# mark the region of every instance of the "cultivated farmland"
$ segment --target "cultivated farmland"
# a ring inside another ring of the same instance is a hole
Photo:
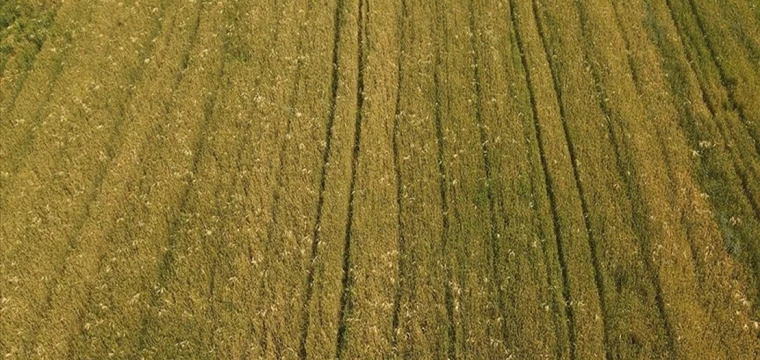
[[[0,354],[5,359],[199,358],[368,359],[752,359],[760,357],[760,3],[756,0],[122,0],[6,0],[0,3]]]

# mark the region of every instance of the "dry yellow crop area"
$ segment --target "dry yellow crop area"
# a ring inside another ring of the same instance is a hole
[[[8,359],[752,359],[760,357],[760,0],[5,0],[0,2],[0,357]]]

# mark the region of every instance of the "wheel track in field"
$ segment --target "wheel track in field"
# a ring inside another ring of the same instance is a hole
[[[670,16],[678,33],[678,37],[689,64],[690,71],[694,74],[699,86],[703,102],[710,113],[710,116],[719,132],[722,139],[726,144],[730,143],[731,135],[727,133],[724,125],[718,119],[718,110],[716,106],[715,101],[707,90],[707,87],[699,74],[701,73],[693,66],[696,60],[691,54],[684,38],[687,37],[694,42],[693,39],[676,19],[673,13],[671,0],[665,1],[670,11]],[[743,194],[752,207],[756,217],[760,220],[760,206],[751,195],[752,191],[749,188],[748,175],[745,168],[746,164],[742,164],[746,161],[741,155],[733,151],[729,150],[727,152],[732,155],[731,160],[732,167],[740,179]],[[716,66],[714,61],[712,65]]]
[[[314,289],[314,281],[321,231],[321,227],[325,197],[327,171],[332,148],[333,128],[336,116],[337,98],[339,83],[339,55],[341,35],[341,25],[343,17],[343,9],[345,5],[345,0],[337,0],[334,19],[334,42],[332,54],[332,66],[330,105],[327,120],[325,138],[325,148],[323,155],[320,177],[320,184],[311,248],[310,261],[308,265],[306,284],[306,290],[300,316],[301,326],[301,331],[298,355],[300,359],[307,359],[307,344],[310,316],[309,309]]]
[[[692,13],[696,21],[699,32],[710,54],[710,61],[718,71],[720,82],[726,93],[729,103],[730,111],[735,111],[738,115],[745,130],[748,135],[753,141],[756,155],[760,154],[760,140],[757,133],[747,124],[751,120],[745,115],[744,108],[737,103],[734,87],[729,85],[728,77],[724,68],[720,61],[717,61],[720,57],[715,49],[713,42],[705,29],[705,25],[703,17],[698,10],[694,0],[687,0]],[[672,10],[671,4],[672,0],[667,0],[668,7]],[[757,217],[760,221],[760,216]]]
[[[37,48],[36,46],[36,51],[34,52],[32,60],[23,71],[20,81],[16,84],[15,84],[8,107],[4,109],[0,109],[0,113],[10,114],[15,107],[16,101],[22,90],[28,78],[29,72],[33,70],[38,58],[39,53],[41,52],[44,45],[50,38],[49,34]],[[46,30],[53,28],[57,22],[58,18],[58,14],[61,4],[55,7],[50,22],[46,28]],[[4,74],[5,69],[1,70]],[[0,78],[4,78],[1,74]]]
[[[720,82],[727,96],[729,103],[729,112],[735,112],[738,116],[748,137],[753,142],[756,156],[760,155],[760,144],[758,137],[751,128],[746,123],[750,121],[744,112],[744,108],[737,103],[733,87],[728,86],[728,77],[722,64],[718,61],[719,57],[714,47],[712,42],[705,29],[704,21],[697,8],[694,0],[688,0],[689,6],[695,19],[702,39],[710,54],[710,62],[717,70],[720,78]],[[742,179],[744,191],[752,206],[757,220],[760,220],[760,205],[750,194],[753,192],[749,189],[746,177],[748,176],[745,172]],[[753,162],[740,154],[738,157],[744,164],[744,168],[750,169],[745,171],[751,171],[752,167],[747,165],[747,162]],[[715,118],[715,106],[710,107],[714,120]],[[666,0],[672,14],[671,0]],[[725,142],[730,135],[724,135]],[[757,252],[753,250],[754,256],[757,256]],[[681,38],[683,38],[683,34],[679,34]],[[760,268],[756,272],[760,273]],[[709,94],[706,98],[710,99]],[[757,263],[755,266],[760,267]]]
[[[660,279],[650,256],[642,256],[646,270],[655,289],[655,302],[658,314],[662,320],[667,336],[666,342],[671,354],[671,358],[676,358],[675,332],[670,320],[667,315]],[[641,78],[638,76],[631,51],[630,41],[623,31],[619,12],[617,6],[610,1],[615,15],[616,26],[624,43],[629,71],[633,76],[633,82],[639,97],[643,96],[644,91],[641,84]],[[584,52],[586,62],[591,64],[592,74],[599,98],[599,104],[607,118],[609,135],[616,153],[616,159],[620,162],[618,137],[615,136],[612,124],[610,123],[612,118],[610,110],[603,100],[605,96],[598,75],[598,70],[594,70],[595,66],[588,61],[587,53]],[[669,199],[670,206],[676,206],[676,195],[673,189],[676,176],[670,155],[666,150],[665,141],[659,128],[656,128],[656,134],[661,152],[664,158],[671,189]],[[651,249],[645,235],[642,230],[645,214],[637,215],[634,209],[632,226],[637,235],[641,254],[651,254]],[[627,176],[622,165],[617,163],[619,176],[626,182],[626,192],[633,208],[641,205],[635,205],[635,199],[641,199],[641,191],[632,179],[634,175]],[[698,252],[693,242],[689,240],[692,261],[697,271],[701,270],[694,258]],[[583,15],[583,11],[579,6],[579,12]]]
[[[530,95],[530,99],[533,116],[534,129],[536,134],[544,176],[552,215],[555,239],[557,248],[563,283],[563,295],[568,322],[568,329],[570,341],[570,359],[576,359],[576,342],[574,310],[572,306],[572,295],[570,291],[566,257],[562,242],[562,233],[560,227],[556,196],[552,185],[553,181],[548,166],[548,162],[544,148],[544,141],[541,129],[533,82],[524,48],[524,43],[518,27],[514,9],[516,5],[514,0],[511,0],[511,16],[515,29],[516,40],[520,54],[522,65],[526,75],[526,80]],[[549,49],[541,20],[537,0],[532,0],[532,10],[539,37],[541,41],[544,55],[551,71],[554,92],[557,99],[565,139],[570,157],[575,183],[581,202],[586,233],[590,242],[592,241],[589,221],[587,217],[588,210],[583,191],[579,179],[579,175],[577,170],[575,149],[569,135],[567,126],[560,85],[555,73],[552,58],[549,54]],[[602,292],[599,282],[598,262],[593,244],[591,244],[592,258],[597,291]],[[606,353],[607,335],[606,317],[603,312],[601,317],[603,322],[605,350]],[[605,309],[603,295],[599,293],[600,302],[602,313]]]
[[[298,40],[296,47],[297,54],[296,63],[296,68],[293,79],[293,83],[288,101],[289,109],[286,116],[285,137],[277,135],[281,140],[278,156],[278,164],[275,177],[275,185],[272,191],[272,203],[270,211],[271,218],[265,234],[269,244],[278,236],[277,232],[280,222],[280,200],[283,191],[285,179],[284,180],[285,162],[287,158],[288,148],[293,132],[293,120],[296,115],[296,104],[299,94],[299,82],[302,77],[304,60],[302,58],[304,41],[303,38],[306,31],[306,23],[302,23],[299,27]],[[260,336],[259,342],[263,350],[266,351],[268,346],[266,339],[268,328],[264,323],[264,334]],[[273,37],[273,43],[279,43],[280,30],[283,19],[279,19],[275,28],[275,33]],[[313,1],[309,0],[306,18],[310,18],[308,14],[313,10]],[[267,291],[265,285],[266,281],[262,281],[259,291],[265,294]],[[269,263],[271,258],[276,257],[276,253],[271,256],[265,256],[263,261]],[[249,243],[249,259],[253,259],[253,250]],[[247,187],[245,187],[246,197],[248,193]],[[281,349],[276,349],[276,353],[280,353]],[[251,335],[255,334],[252,330]]]
[[[163,289],[174,275],[174,252],[182,215],[186,211],[190,193],[193,187],[192,179],[187,181],[179,197],[177,214],[168,223],[166,250],[159,261],[158,272],[158,288]],[[204,104],[203,109],[203,117],[193,146],[190,173],[193,177],[197,176],[198,167],[205,145],[211,122],[218,95],[220,81],[217,81],[211,94]],[[197,42],[202,10],[204,2],[199,1],[196,7],[196,13],[191,31],[190,38],[180,58],[180,68],[172,86],[171,94],[173,94],[184,78],[185,73],[189,65],[190,53]],[[153,316],[149,314],[143,314],[140,325],[140,335],[138,343],[138,351],[145,350],[147,343],[147,333]],[[159,296],[158,292],[151,292],[148,308],[152,309],[158,306]],[[222,58],[216,73],[216,79],[221,78],[224,72],[224,62]],[[163,103],[166,109],[165,113],[169,114],[168,108],[175,105]],[[158,128],[159,132],[162,133],[163,128]],[[140,180],[141,186],[145,180]]]
[[[554,328],[557,345],[555,356],[558,359],[563,358],[564,354],[563,338],[568,334],[563,333],[563,325],[561,325],[564,315],[559,311],[565,311],[560,306],[555,295],[550,292],[551,303],[553,311],[552,320]],[[511,24],[511,38],[510,51],[517,50],[521,55],[524,51],[517,44],[522,44],[522,38],[519,43],[516,39],[519,36],[517,23],[514,9],[516,5],[514,0],[510,0],[508,5],[509,7],[509,20]],[[555,281],[551,270],[552,258],[548,249],[545,241],[540,241],[544,261],[546,269],[546,283],[550,288],[554,288]],[[537,142],[537,135],[534,128],[534,119],[529,119],[530,125],[523,122],[522,126],[533,132],[532,138],[526,138],[527,147],[532,160],[537,156],[541,157],[542,153],[536,153],[535,148],[531,143],[531,139]],[[535,184],[539,182],[546,184],[546,179],[543,172],[538,173],[535,167],[531,165],[531,194],[537,194],[540,189]],[[548,236],[544,227],[539,225],[538,230],[539,239],[544,239]],[[532,97],[530,85],[526,83],[526,88]],[[527,71],[527,64],[521,62],[525,73]],[[502,61],[506,63],[508,57],[504,57]],[[534,107],[530,110],[535,112]]]
[[[67,247],[61,260],[64,261],[61,271],[56,271],[47,291],[47,296],[44,309],[41,311],[45,314],[44,318],[50,318],[50,312],[53,307],[53,289],[55,289],[68,268],[68,262],[64,262],[79,248],[79,240],[82,229],[87,220],[91,215],[91,206],[101,192],[103,183],[121,147],[121,128],[126,117],[124,113],[127,104],[131,103],[134,94],[133,90],[128,90],[127,97],[120,107],[121,116],[117,119],[109,138],[107,147],[108,161],[100,165],[100,169],[97,172],[84,201],[84,210],[79,216],[75,223],[73,232],[68,236]],[[134,70],[134,76],[129,76],[136,80],[132,83],[137,83],[141,82],[144,74],[145,67],[140,67]],[[163,22],[157,21],[158,22],[151,33],[148,39],[153,39],[160,33],[163,27]],[[149,41],[148,48],[139,58],[145,57],[144,55],[152,54],[155,49],[154,43]],[[35,329],[33,337],[37,339],[40,328]],[[156,20],[163,17],[163,12],[156,17]]]
[[[402,114],[400,105],[403,74],[403,55],[405,51],[406,32],[405,28],[408,12],[406,0],[402,0],[402,12],[400,50],[397,64],[398,69],[396,105],[394,122],[393,139],[394,165],[396,176],[396,199],[398,208],[397,221],[400,232],[398,249],[400,253],[399,262],[399,282],[394,299],[394,307],[392,322],[393,331],[391,343],[395,358],[399,356],[398,341],[400,308],[403,289],[406,282],[408,261],[405,240],[403,236],[402,210],[402,182],[399,158],[398,143],[398,123]],[[435,95],[436,99],[435,116],[437,143],[437,160],[439,176],[439,190],[441,198],[442,233],[442,259],[446,256],[449,226],[447,193],[443,147],[443,138],[441,125],[439,76],[437,69],[440,65],[440,51],[438,51],[434,76]],[[448,354],[451,359],[456,359],[455,347],[456,339],[453,315],[453,302],[450,283],[451,275],[450,265],[446,264],[445,297],[448,321],[448,329],[449,343]]]
[[[562,238],[557,207],[556,195],[554,194],[552,177],[548,166],[548,162],[544,148],[544,141],[541,130],[533,82],[524,48],[524,42],[520,33],[515,12],[516,5],[515,0],[511,0],[511,19],[513,23],[516,40],[529,93],[533,119],[534,131],[536,135],[543,172],[552,215],[554,236],[558,252],[563,287],[562,291],[565,304],[565,312],[568,322],[568,333],[571,359],[576,359],[576,347],[575,318],[572,306],[572,296],[570,291],[566,257],[562,243]],[[537,0],[532,0],[532,10],[539,37],[541,38],[544,54],[551,69],[551,56],[549,56],[545,33],[539,16]],[[553,87],[559,105],[561,103],[561,97],[558,84],[552,71]],[[576,170],[574,158],[574,153],[571,149],[571,162],[574,170]],[[564,128],[564,113],[561,114]],[[565,137],[569,141],[565,127]],[[564,111],[560,105],[560,112]],[[572,148],[568,142],[568,149]],[[576,179],[577,185],[577,172]]]
[[[588,44],[582,44],[584,62],[590,66],[593,83],[597,98],[598,105],[605,117],[609,136],[615,155],[617,171],[626,184],[626,194],[631,204],[633,213],[633,220],[632,227],[637,235],[639,247],[641,254],[652,254],[648,236],[643,232],[646,222],[646,214],[642,208],[644,204],[640,204],[642,192],[635,180],[637,171],[633,164],[626,165],[621,154],[621,149],[625,150],[629,146],[622,135],[616,132],[613,122],[613,113],[605,101],[606,95],[599,72],[598,64],[590,59]],[[660,278],[655,266],[651,257],[646,255],[641,257],[644,263],[646,270],[655,289],[655,302],[658,313],[663,322],[667,336],[667,344],[671,351],[675,351],[675,335],[673,327],[667,315]],[[583,39],[592,38],[587,27],[588,15],[581,4],[576,0],[575,4],[580,17],[580,23]],[[634,68],[630,64],[630,53],[628,53],[629,69],[631,73],[635,73]],[[605,347],[609,349],[608,335],[605,335]],[[603,285],[601,277],[597,280],[599,287]],[[627,51],[630,47],[628,41],[624,39]],[[613,354],[608,353],[608,358]],[[659,140],[659,130],[657,134]],[[593,246],[591,251],[595,251]]]
[[[393,301],[392,330],[391,346],[394,358],[399,356],[398,345],[399,320],[403,290],[406,284],[406,277],[408,276],[406,268],[408,263],[406,257],[406,242],[402,217],[402,212],[403,206],[402,202],[403,194],[401,166],[399,158],[399,120],[402,115],[401,106],[401,93],[403,82],[403,61],[406,45],[406,33],[405,29],[408,18],[407,0],[401,0],[401,13],[398,27],[399,29],[399,51],[397,61],[397,90],[395,100],[394,118],[392,129],[392,143],[393,161],[395,181],[395,198],[397,209],[397,228],[398,234],[397,243],[397,247],[399,255],[397,264],[398,268],[398,282]]]
[[[200,21],[200,2],[197,6],[196,15],[191,30],[190,39],[184,47],[180,56],[180,67],[169,89],[169,94],[174,94],[184,78],[185,72],[187,68],[191,49],[194,47],[197,41],[197,34]],[[153,127],[153,131],[145,137],[145,139],[156,138],[163,139],[165,130],[159,123]],[[93,288],[94,284],[90,284],[87,288],[87,294],[85,303],[87,307],[92,307]],[[159,147],[159,144],[155,142],[150,142],[147,147],[142,153],[145,158],[150,154],[155,153],[152,148]],[[107,254],[100,254],[98,261],[98,274],[106,259]],[[166,101],[162,101],[165,117],[169,112],[173,105]],[[138,182],[137,189],[143,189],[147,177],[143,176]],[[79,324],[83,323],[86,312],[82,311],[79,315],[77,323]],[[74,339],[67,345],[69,358],[71,355]],[[176,12],[171,18],[166,20],[173,24],[176,17]],[[112,237],[114,229],[111,229],[105,238]],[[85,332],[80,330],[80,337],[85,336]],[[146,169],[142,168],[144,174]],[[143,163],[142,159],[138,162]]]
[[[493,184],[490,153],[487,130],[483,119],[482,88],[480,68],[481,56],[477,38],[478,30],[475,17],[474,0],[469,1],[469,19],[470,41],[473,54],[473,73],[476,99],[475,104],[475,118],[479,132],[479,137],[483,162],[489,213],[489,230],[491,250],[490,259],[491,270],[496,286],[496,290],[498,313],[502,320],[500,325],[502,339],[505,343],[509,337],[504,300],[504,292],[499,262],[501,258],[500,253],[499,240],[501,236],[497,227],[496,211],[493,190]]]
[[[731,144],[730,140],[731,135],[727,133],[728,131],[719,119],[718,110],[715,105],[715,101],[707,90],[707,87],[699,72],[695,67],[696,60],[689,50],[685,38],[695,41],[688,33],[688,32],[676,18],[673,12],[672,0],[666,0],[666,4],[669,10],[670,18],[673,23],[675,28],[689,66],[689,69],[697,81],[702,97],[702,101],[709,111],[712,121],[719,132],[720,136],[725,144]],[[740,181],[742,195],[748,202],[756,219],[760,221],[760,206],[752,195],[752,191],[749,186],[748,171],[745,164],[746,160],[742,154],[736,151],[734,147],[726,146],[724,150],[731,159],[729,166],[738,177]],[[756,287],[760,288],[760,256],[756,245],[750,240],[752,276],[757,284]],[[713,66],[718,66],[713,58]],[[755,146],[760,145],[755,141]],[[749,133],[750,139],[754,140]],[[728,111],[735,111],[735,108]],[[687,129],[683,132],[689,132]]]
[[[367,28],[369,24],[369,0],[358,0],[357,35],[357,85],[354,136],[352,152],[351,178],[349,187],[347,219],[345,229],[342,274],[342,289],[339,308],[337,337],[336,342],[336,358],[342,359],[347,340],[347,319],[350,315],[352,310],[352,300],[351,291],[353,287],[353,282],[351,258],[351,246],[354,210],[355,189],[361,144],[361,131],[363,120],[364,92],[365,86],[364,82],[366,61],[365,44],[368,48],[369,39],[367,33]]]
[[[439,2],[436,2],[435,10],[438,26],[442,27],[442,40],[435,43],[435,59],[433,79],[434,83],[434,94],[435,100],[434,117],[436,137],[436,158],[438,166],[439,182],[439,190],[441,201],[441,220],[442,224],[441,239],[441,258],[445,266],[444,283],[444,299],[448,324],[448,341],[447,354],[450,359],[456,359],[457,333],[454,312],[454,302],[452,286],[452,280],[453,276],[448,254],[449,250],[448,246],[450,230],[449,203],[447,188],[448,182],[446,175],[447,171],[445,163],[445,142],[442,123],[443,119],[441,108],[443,101],[441,91],[440,69],[443,67],[442,42],[444,47],[448,46],[449,36],[445,13],[440,10]],[[434,36],[439,39],[440,35],[434,28]],[[462,319],[463,327],[467,327],[466,320]],[[447,96],[446,103],[447,108],[450,102]],[[464,289],[465,285],[463,282],[459,285]],[[466,353],[466,347],[461,350]]]
[[[577,165],[577,152],[567,122],[566,111],[561,88],[560,81],[555,60],[550,56],[549,47],[545,34],[542,23],[538,14],[537,4],[537,0],[533,0],[535,21],[538,29],[547,63],[548,63],[551,74],[553,85],[553,89],[556,97],[561,119],[562,127],[567,146],[575,184],[581,204],[582,214],[586,235],[588,240],[594,275],[595,285],[600,303],[601,317],[603,332],[603,343],[606,359],[611,360],[611,354],[609,351],[609,327],[606,314],[607,305],[601,270],[597,248],[596,240],[591,227],[589,215],[590,213],[586,194],[582,183],[580,179],[580,174]],[[615,157],[619,161],[620,157],[616,150]]]
[[[26,129],[20,139],[18,139],[10,149],[17,149],[17,151],[11,154],[7,161],[9,178],[15,178],[23,164],[23,160],[27,158],[33,150],[32,146],[36,137],[36,131],[43,119],[43,108],[50,103],[54,89],[57,87],[60,77],[63,72],[65,59],[67,59],[72,46],[70,38],[66,43],[61,51],[57,54],[54,67],[43,99],[36,108],[30,124]],[[16,100],[15,98],[11,108],[15,108]],[[9,184],[13,181],[7,181]]]

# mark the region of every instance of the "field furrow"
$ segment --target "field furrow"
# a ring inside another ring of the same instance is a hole
[[[700,148],[719,146],[724,146],[732,161],[727,164],[738,177],[743,196],[738,197],[752,208],[752,214],[743,216],[749,224],[740,227],[751,231],[758,219],[760,208],[757,196],[758,170],[755,161],[757,153],[753,148],[756,143],[740,122],[742,116],[731,103],[730,96],[723,87],[720,78],[718,66],[715,62],[699,55],[708,52],[704,39],[695,37],[688,29],[693,29],[693,23],[689,24],[686,19],[673,16],[674,3],[669,3],[671,21],[676,23],[678,36],[682,39],[687,59],[690,59],[690,69],[697,77],[702,97],[701,101],[706,105],[710,113],[711,126],[717,129],[718,136],[713,136],[711,140],[701,140]],[[724,234],[724,238],[729,251],[750,265],[756,288],[758,283],[758,263],[756,259],[757,249],[756,239],[751,236],[740,236],[736,240],[732,234]],[[728,212],[737,212],[738,207],[726,208],[715,204],[716,209],[719,213],[718,222],[722,228],[728,227],[732,216],[725,217]],[[709,186],[708,191],[724,191],[713,186]],[[749,252],[743,252],[740,248],[749,247]]]
[[[6,0],[0,7],[0,355],[9,359],[45,358],[458,359],[751,359],[760,355],[760,70],[760,2],[756,0],[435,0],[96,1]]]
[[[0,61],[0,99],[0,118],[4,118],[13,107],[22,89],[31,69],[35,66],[38,56],[51,36],[55,31],[58,18],[57,16],[60,5],[53,2],[41,4],[23,9],[14,1],[7,1],[0,12],[4,14],[0,24],[0,38],[4,39],[0,46],[0,51],[3,55]],[[5,124],[1,129],[6,129]]]

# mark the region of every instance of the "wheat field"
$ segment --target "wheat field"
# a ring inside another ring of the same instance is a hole
[[[760,0],[5,0],[0,3],[0,354],[5,359],[610,359],[756,359],[760,351]]]

